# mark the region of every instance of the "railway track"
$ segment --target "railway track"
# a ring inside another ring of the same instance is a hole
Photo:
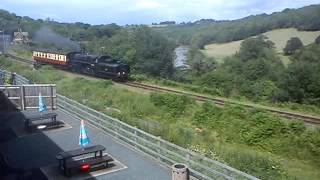
[[[319,117],[292,112],[285,111],[269,107],[263,106],[257,106],[249,104],[241,103],[235,101],[229,100],[225,100],[217,98],[210,97],[199,95],[194,94],[166,88],[150,85],[134,82],[126,82],[121,84],[128,86],[147,90],[151,91],[162,92],[174,93],[176,94],[188,96],[195,99],[199,101],[207,101],[212,102],[220,106],[222,106],[226,104],[226,103],[245,106],[245,107],[250,108],[257,108],[268,111],[273,113],[278,114],[289,119],[296,119],[303,120],[306,124],[317,125],[315,126],[320,126],[320,117]],[[28,60],[11,54],[7,54],[7,56],[19,61],[31,64],[34,62],[32,60]]]
[[[225,105],[227,103],[245,106],[249,108],[259,108],[273,113],[278,114],[289,119],[297,119],[302,120],[306,123],[314,125],[320,126],[320,117],[317,117],[308,115],[304,115],[297,113],[284,111],[272,108],[264,107],[257,107],[253,105],[248,104],[244,104],[237,102],[223,100],[218,98],[214,98],[200,95],[196,95],[191,93],[183,92],[175,90],[160,87],[143,84],[134,82],[128,82],[123,84],[133,87],[145,89],[153,91],[157,91],[164,92],[174,93],[191,97],[199,101],[209,101],[221,106]]]
[[[144,89],[154,91],[165,92],[174,93],[182,95],[185,95],[193,98],[199,101],[210,101],[218,105],[219,105],[223,106],[225,103],[225,101],[220,99],[212,98],[207,97],[193,94],[191,93],[183,92],[171,89],[164,88],[160,87],[154,86],[149,85],[135,82],[125,82],[127,83],[122,83],[128,86]]]
[[[33,61],[31,60],[26,59],[10,54],[9,53],[5,54],[5,55],[16,60],[30,64],[33,64]]]

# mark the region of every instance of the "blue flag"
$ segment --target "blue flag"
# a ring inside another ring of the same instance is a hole
[[[38,111],[41,112],[42,112],[46,111],[46,107],[44,99],[41,95],[41,92],[39,92],[39,107]]]

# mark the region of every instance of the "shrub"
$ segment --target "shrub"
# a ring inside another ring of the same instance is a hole
[[[306,128],[303,121],[294,121],[290,123],[289,126],[289,127],[292,133],[293,132],[295,134],[299,134],[303,133],[306,129]]]
[[[284,169],[282,167],[281,161],[275,158],[269,154],[263,153],[257,153],[257,152],[246,149],[236,148],[233,149],[229,148],[220,148],[222,149],[218,149],[217,155],[224,157],[223,158],[227,163],[227,164],[240,170],[246,172],[255,176],[262,179],[271,179],[269,180],[278,179],[286,179],[286,173]]]
[[[150,97],[151,102],[156,106],[163,108],[175,117],[182,115],[185,112],[187,105],[191,103],[191,99],[190,98],[186,96],[182,96],[174,94],[170,94],[164,93],[166,94],[156,93],[152,93]]]
[[[189,128],[184,125],[186,124],[180,123],[176,123],[178,124],[174,124],[167,126],[167,133],[165,134],[163,134],[165,138],[166,139],[173,143],[183,147],[187,147],[188,146],[192,143],[194,136],[194,132]]]
[[[147,80],[149,78],[145,75],[141,74],[132,74],[134,75],[130,75],[130,79],[136,81],[140,82],[143,81]]]
[[[219,111],[219,109],[217,109],[217,107],[208,102],[206,102],[202,104],[201,110],[196,112],[193,118],[193,122],[194,120],[195,124],[198,124],[206,126],[210,126],[212,122],[213,120],[214,122],[214,116],[218,115]]]

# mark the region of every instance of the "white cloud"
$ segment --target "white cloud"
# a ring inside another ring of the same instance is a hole
[[[320,3],[320,0],[270,0],[266,1],[260,0],[177,0],[23,0],[1,0],[1,6],[19,15],[29,15],[35,18],[46,18],[45,15],[49,15],[53,17],[57,17],[59,21],[84,21],[95,24],[100,23],[107,23],[106,20],[122,24],[141,23],[141,22],[146,23],[157,22],[167,20],[174,20],[179,22],[184,21],[192,21],[203,18],[222,19],[237,19],[251,14],[270,13],[276,11],[280,11],[286,8],[295,8],[307,5]],[[40,6],[42,10],[38,10]]]
[[[152,0],[138,0],[136,3],[136,8],[139,9],[153,9],[157,8],[164,7],[164,4],[161,4],[161,2],[159,2]]]

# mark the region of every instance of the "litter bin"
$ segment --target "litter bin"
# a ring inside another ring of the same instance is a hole
[[[177,163],[177,164],[172,165],[172,180],[189,180],[189,172],[187,166],[184,164]]]

